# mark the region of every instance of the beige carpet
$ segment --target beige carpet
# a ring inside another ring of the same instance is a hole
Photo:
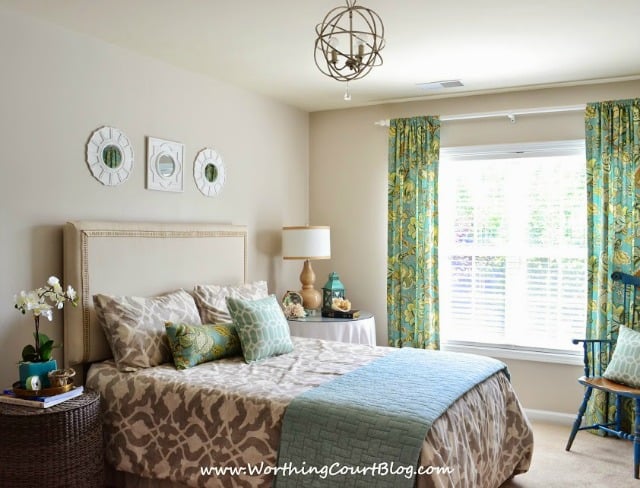
[[[500,488],[549,488],[580,487],[633,487],[640,488],[640,480],[633,479],[633,444],[629,441],[609,437],[605,438],[582,431],[578,432],[570,452],[564,451],[570,430],[569,426],[537,422],[533,422],[534,440],[534,452],[532,464],[529,472],[515,477]]]

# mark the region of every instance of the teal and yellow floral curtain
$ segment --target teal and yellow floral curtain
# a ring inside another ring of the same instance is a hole
[[[623,308],[621,287],[612,285],[611,272],[616,271],[634,274],[640,269],[640,99],[591,103],[586,106],[585,127],[587,170],[588,218],[588,295],[587,339],[616,339]],[[605,423],[607,409],[611,420],[616,410],[612,400],[607,406],[604,393],[595,391],[586,414],[589,423]],[[635,323],[634,328],[640,330],[640,323]],[[627,424],[632,415],[625,415]]]
[[[400,347],[407,346],[432,349],[439,349],[439,330],[437,244],[438,235],[437,182],[440,141],[440,121],[438,117],[415,117],[404,119],[395,119],[391,121],[389,132],[388,215],[388,260],[387,283],[388,339],[390,346]]]

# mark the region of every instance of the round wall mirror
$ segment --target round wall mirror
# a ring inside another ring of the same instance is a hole
[[[215,165],[211,163],[210,163],[205,166],[204,171],[204,175],[207,181],[211,183],[212,183],[217,179],[218,175],[218,171]]]
[[[123,132],[116,128],[106,126],[98,129],[92,133],[86,147],[86,161],[93,176],[104,185],[112,186],[121,184],[128,179],[132,171],[134,158],[133,149],[129,140]]]
[[[157,170],[160,175],[164,177],[168,177],[172,176],[176,168],[176,164],[174,160],[170,155],[166,154],[162,154],[157,160]]]
[[[205,148],[198,153],[194,163],[194,179],[199,190],[206,196],[215,196],[221,191],[226,180],[226,173],[222,158],[216,151],[210,148]]]
[[[102,158],[105,165],[112,169],[116,169],[121,165],[122,161],[122,153],[118,147],[114,145],[110,144],[105,147],[102,152]]]

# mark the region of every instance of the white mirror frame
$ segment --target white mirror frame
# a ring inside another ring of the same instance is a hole
[[[147,189],[164,191],[183,192],[183,163],[184,145],[176,142],[159,139],[152,137],[147,137]],[[170,157],[174,164],[174,171],[169,175],[163,175],[159,170],[159,161],[166,156]]]
[[[104,185],[109,186],[119,185],[128,179],[133,169],[134,154],[133,149],[129,140],[123,132],[116,128],[105,126],[95,130],[91,135],[86,147],[86,161],[93,176]],[[121,157],[120,164],[113,168],[107,165],[104,159],[104,150],[109,146],[114,146],[119,149]]]
[[[203,195],[208,196],[214,196],[220,193],[226,181],[226,172],[221,155],[213,149],[209,148],[205,148],[198,153],[194,162],[194,177],[197,186]],[[213,181],[209,181],[206,176],[206,169],[210,164],[214,166],[216,170],[216,177]]]

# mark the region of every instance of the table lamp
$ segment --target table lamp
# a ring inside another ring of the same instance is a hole
[[[324,259],[330,259],[330,226],[294,226],[282,228],[282,249],[283,259],[295,259],[304,260],[303,270],[300,275],[302,286],[300,293],[303,299],[303,308],[311,310],[318,309],[322,303],[322,295],[314,286],[316,277],[311,265],[311,260]]]

